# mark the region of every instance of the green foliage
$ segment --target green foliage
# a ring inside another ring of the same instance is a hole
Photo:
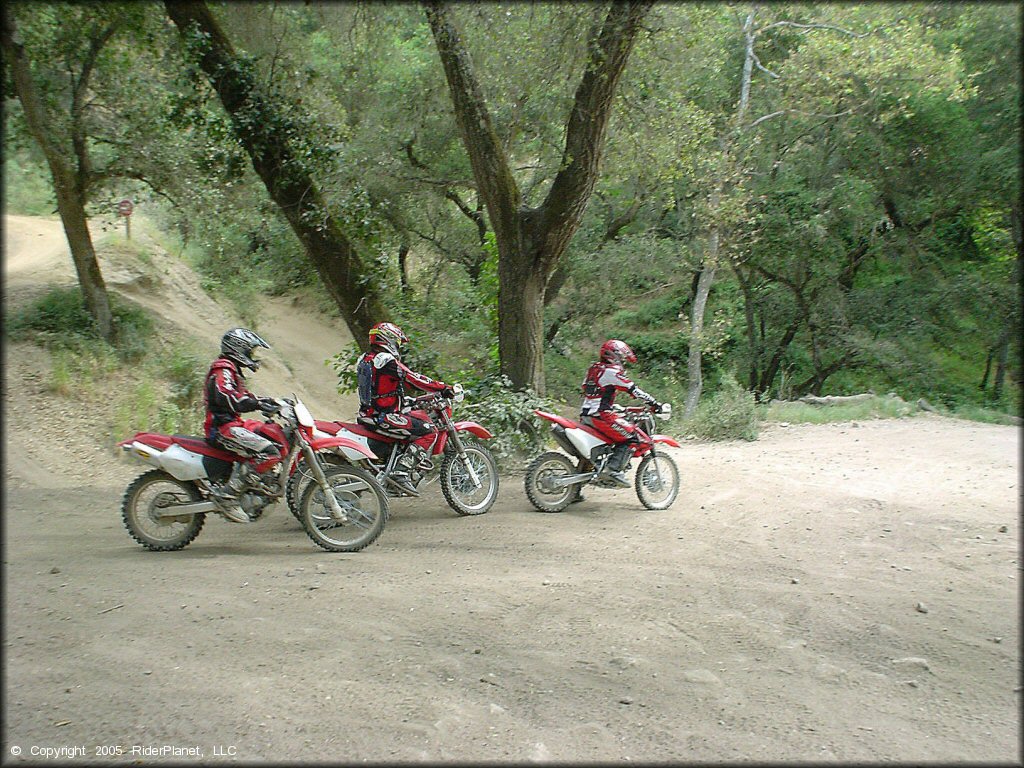
[[[99,349],[107,345],[101,339],[94,320],[87,312],[80,287],[67,288],[53,288],[28,307],[14,313],[6,329],[13,340],[32,339],[52,349]],[[110,299],[115,331],[113,350],[123,361],[139,360],[145,353],[146,346],[153,332],[153,321],[142,309],[111,294]]]
[[[338,379],[337,390],[341,395],[356,392],[358,388],[358,376],[356,366],[363,353],[354,341],[344,347],[341,351],[325,361],[325,365],[332,366]]]
[[[919,411],[915,403],[909,403],[897,396],[887,395],[874,397],[859,402],[822,406],[794,401],[777,401],[759,407],[763,420],[776,422],[821,424],[885,418],[899,418],[911,416]]]
[[[753,394],[742,388],[732,376],[724,376],[719,389],[709,398],[700,403],[694,416],[685,426],[687,431],[699,438],[714,440],[756,440],[759,430],[759,421]]]
[[[5,147],[3,164],[4,210],[7,214],[42,216],[50,215],[57,209],[51,179],[42,164],[33,160],[27,151],[11,149],[11,143],[5,135]]]
[[[468,383],[465,402],[459,410],[458,418],[475,420],[490,430],[495,437],[487,441],[487,446],[499,462],[507,466],[512,462],[543,450],[548,438],[547,422],[541,423],[532,411],[537,409],[557,412],[558,407],[556,403],[529,390],[516,390],[508,378],[500,375],[492,375]]]

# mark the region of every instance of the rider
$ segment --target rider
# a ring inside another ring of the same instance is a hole
[[[279,409],[273,399],[256,397],[246,387],[243,369],[247,368],[254,372],[260,367],[260,362],[252,358],[256,347],[270,348],[269,344],[257,334],[241,327],[228,330],[221,339],[221,354],[211,365],[204,384],[204,400],[206,408],[204,430],[207,441],[214,446],[240,455],[252,460],[256,464],[278,455],[278,450],[271,441],[245,427],[239,414],[256,410],[273,411]],[[213,488],[213,494],[225,503],[221,511],[233,522],[250,522],[249,516],[242,510],[237,501],[245,486],[242,476],[248,462],[235,462],[229,481]]]
[[[637,357],[628,345],[617,339],[609,339],[600,347],[600,360],[591,365],[588,370],[582,386],[581,422],[594,429],[616,446],[602,473],[604,477],[620,487],[629,487],[624,472],[628,465],[633,446],[643,439],[635,426],[617,414],[613,407],[616,394],[622,390],[637,399],[645,401],[655,409],[660,409],[660,405],[655,398],[641,389],[627,377],[623,363],[636,363]]]
[[[446,397],[453,397],[454,393],[451,387],[414,371],[402,363],[403,347],[410,341],[401,328],[390,322],[380,322],[369,330],[370,350],[361,357],[357,364],[358,389],[360,402],[358,422],[383,435],[409,441],[436,431],[436,426],[429,420],[410,413],[411,406],[406,403],[405,384],[427,392],[440,392]],[[405,490],[415,492],[409,475],[412,465],[400,460],[391,477]]]

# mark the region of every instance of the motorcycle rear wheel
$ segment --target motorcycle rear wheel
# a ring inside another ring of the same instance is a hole
[[[144,547],[152,551],[175,551],[184,548],[198,535],[205,522],[205,513],[178,516],[173,518],[159,517],[157,511],[172,504],[185,504],[198,501],[202,498],[194,485],[180,481],[162,470],[154,469],[140,476],[128,486],[123,497],[122,516],[124,524],[132,538]]]
[[[638,498],[645,508],[652,510],[663,510],[671,506],[677,497],[680,489],[680,479],[678,467],[673,459],[665,453],[649,454],[641,460],[636,473],[634,483]]]
[[[499,485],[499,475],[496,463],[489,450],[483,445],[476,443],[464,444],[466,457],[481,484],[481,488],[474,488],[471,478],[461,458],[454,450],[446,454],[442,463],[440,475],[440,482],[443,494],[449,506],[461,516],[467,516],[484,514],[490,509],[497,497]]]
[[[359,551],[375,541],[383,531],[389,512],[387,497],[375,479],[365,471],[346,465],[333,465],[324,468],[328,486],[349,520],[343,522],[334,520],[323,491],[315,481],[309,482],[301,497],[299,519],[308,536],[320,547],[330,552],[352,552]]]
[[[524,481],[526,495],[533,506],[541,512],[559,512],[567,508],[582,485],[569,485],[562,488],[552,488],[549,482],[576,473],[576,468],[569,457],[559,452],[551,451],[543,454],[533,461],[527,468]]]

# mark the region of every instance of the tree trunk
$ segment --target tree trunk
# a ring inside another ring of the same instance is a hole
[[[248,63],[237,55],[204,2],[165,0],[165,7],[187,47],[196,58],[231,119],[236,135],[248,153],[254,168],[306,251],[360,348],[366,349],[368,330],[376,323],[388,318],[380,292],[379,283],[345,235],[338,221],[331,214],[320,190],[313,180],[311,171],[293,148],[288,135],[296,129],[286,115],[260,93],[257,84],[258,80]]]
[[[8,6],[4,5],[0,38],[16,93],[23,107],[26,123],[31,134],[44,153],[52,176],[58,210],[63,225],[87,311],[94,320],[101,338],[113,343],[116,330],[114,326],[108,295],[89,232],[85,206],[85,186],[75,173],[60,145],[60,139],[52,134],[53,127],[60,123],[47,115],[41,96],[31,75],[31,67],[22,44],[18,41],[15,23]]]
[[[716,271],[719,241],[719,233],[716,227],[710,234],[709,252],[701,271],[691,313],[691,332],[688,356],[688,386],[684,410],[684,418],[691,418],[695,413],[702,390],[702,349],[705,308]]]
[[[432,0],[423,3],[447,80],[460,135],[467,152],[480,195],[486,207],[498,247],[499,304],[498,329],[501,370],[517,388],[530,388],[543,395],[545,388],[543,368],[543,313],[547,285],[580,222],[598,177],[606,130],[618,82],[629,56],[641,22],[652,0],[632,0],[611,4],[602,27],[590,40],[591,56],[575,94],[574,105],[568,121],[562,164],[543,203],[536,209],[525,208],[506,153],[497,136],[484,97],[459,30],[446,3]]]
[[[746,331],[749,349],[748,382],[748,389],[755,393],[755,397],[759,402],[762,393],[758,390],[758,380],[761,356],[761,345],[758,338],[756,325],[753,294],[749,279],[738,266],[733,265],[732,269],[743,294]]]

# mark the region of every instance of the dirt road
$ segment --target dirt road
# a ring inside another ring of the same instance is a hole
[[[1020,762],[1019,515],[1019,430],[933,417],[819,426],[770,426],[754,443],[688,444],[674,453],[685,475],[683,493],[669,511],[646,512],[631,491],[593,490],[584,502],[553,516],[532,511],[518,477],[504,477],[498,504],[482,517],[458,518],[435,490],[421,503],[398,501],[380,541],[361,553],[335,556],[317,549],[283,507],[247,527],[212,518],[192,546],[178,553],[146,553],[131,540],[119,520],[120,494],[143,466],[122,462],[93,435],[96,403],[72,402],[46,392],[47,354],[21,343],[5,348],[4,759],[9,764],[40,760],[41,750],[83,747],[92,762],[526,762],[935,761]],[[302,345],[291,338],[280,346],[295,355]]]

